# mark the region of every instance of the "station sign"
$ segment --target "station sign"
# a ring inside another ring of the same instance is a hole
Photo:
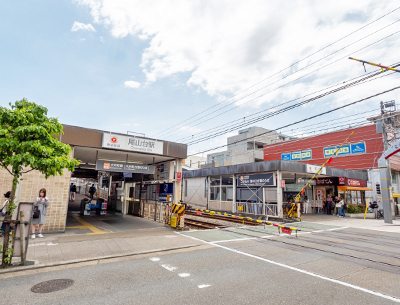
[[[239,176],[237,180],[238,182],[237,186],[275,186],[276,181],[274,173],[267,173],[265,174],[244,175]]]
[[[169,201],[170,198],[173,194],[173,183],[161,183],[163,184],[159,184],[159,201],[165,202]]]
[[[288,153],[285,153],[281,154],[281,160],[292,161],[305,160],[312,159],[312,150],[310,149],[311,150],[300,151]]]
[[[343,145],[340,149],[337,155],[338,156],[343,156],[355,154],[359,154],[366,153],[366,147],[365,142],[360,142],[362,143],[357,143],[353,144]],[[335,146],[337,147],[332,147],[324,148],[324,157],[329,157],[333,155],[339,146]]]
[[[306,171],[307,173],[311,173],[315,174],[320,170],[321,169],[319,174],[326,175],[326,168],[324,167],[323,166],[322,170],[321,167],[322,166],[307,164],[306,167]]]
[[[101,171],[117,172],[130,173],[154,174],[155,170],[155,168],[153,165],[137,164],[128,163],[102,160],[97,160],[96,163],[96,170]]]
[[[130,136],[111,134],[113,133],[103,133],[102,143],[102,147],[112,149],[129,151],[146,153],[151,154],[158,154],[163,155],[163,146],[164,146],[162,141],[158,141],[151,139]]]

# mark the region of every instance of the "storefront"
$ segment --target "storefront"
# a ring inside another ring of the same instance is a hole
[[[366,205],[366,196],[365,192],[374,190],[367,187],[367,181],[346,178],[344,177],[339,177],[339,181],[338,190],[339,196],[344,199],[347,204],[362,205]]]

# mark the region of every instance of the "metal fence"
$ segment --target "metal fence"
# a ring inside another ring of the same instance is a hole
[[[241,212],[249,214],[260,215],[270,217],[279,217],[277,204],[260,203],[238,202],[236,204],[236,210],[237,212]]]
[[[164,221],[164,217],[166,206],[167,208],[167,203],[154,201],[146,201],[144,202],[143,213],[143,217],[149,219],[159,222],[163,222]]]

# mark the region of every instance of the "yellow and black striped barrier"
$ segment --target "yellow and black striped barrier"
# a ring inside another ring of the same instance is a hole
[[[195,211],[199,211],[203,213],[206,213],[212,216],[215,215],[220,216],[224,216],[233,218],[238,219],[250,221],[261,224],[274,226],[278,227],[278,230],[280,234],[282,229],[282,232],[290,235],[294,230],[296,233],[296,238],[297,236],[297,231],[302,231],[298,229],[291,227],[287,227],[283,225],[280,225],[272,223],[267,221],[259,220],[248,217],[239,216],[231,214],[201,209],[194,209]]]
[[[174,203],[171,209],[172,214],[173,213],[180,214],[184,213],[186,205],[185,204],[175,203]]]

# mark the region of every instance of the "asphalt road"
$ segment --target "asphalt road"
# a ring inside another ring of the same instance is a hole
[[[245,248],[240,251],[207,244],[196,248],[166,252],[120,260],[104,261],[94,265],[60,267],[50,270],[38,270],[17,274],[0,280],[1,304],[364,304],[393,304],[396,300],[391,300],[369,290],[363,291],[342,283],[308,273],[292,269],[282,264],[275,264],[256,256],[246,255]],[[73,279],[76,283],[67,289],[44,294],[33,293],[30,290],[35,284],[52,279]]]

